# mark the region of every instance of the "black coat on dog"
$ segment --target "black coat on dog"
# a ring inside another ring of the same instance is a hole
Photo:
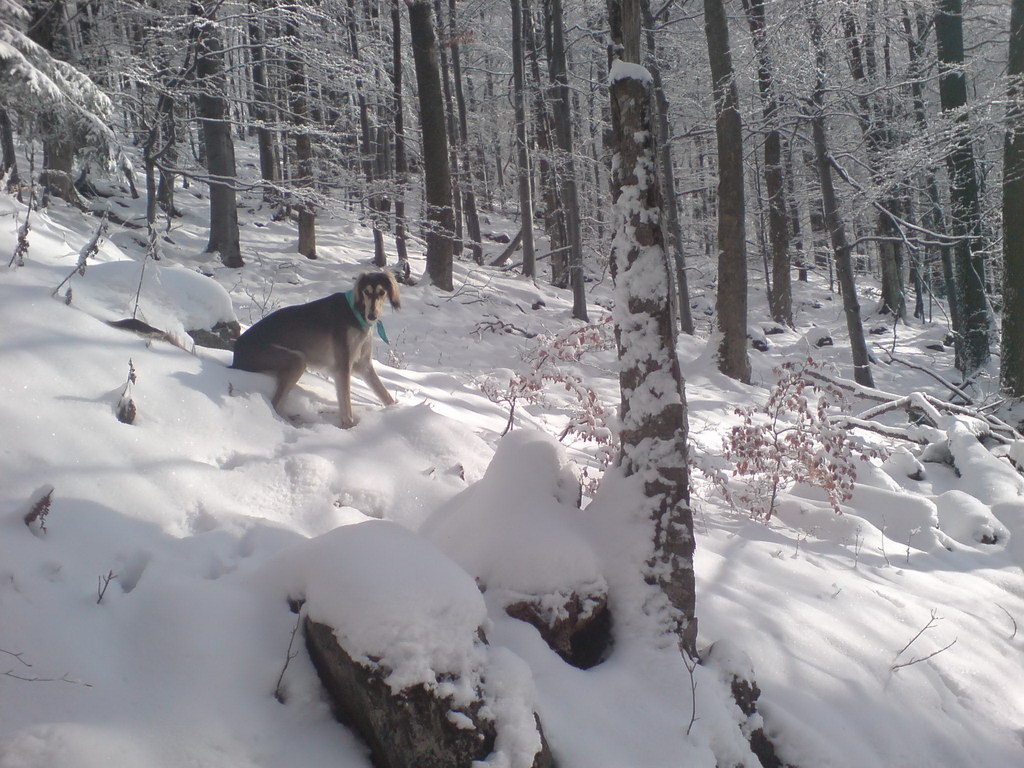
[[[374,371],[372,357],[372,341],[386,298],[395,309],[400,307],[397,284],[390,274],[381,272],[360,275],[353,290],[347,293],[338,293],[304,304],[282,308],[263,318],[243,333],[235,344],[232,368],[275,375],[277,384],[271,403],[278,413],[283,400],[307,368],[323,369],[335,380],[341,427],[346,428],[356,425],[351,404],[351,376],[353,372],[360,374],[384,405],[392,405],[395,401]]]

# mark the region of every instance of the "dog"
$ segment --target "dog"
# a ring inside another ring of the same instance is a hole
[[[232,369],[274,374],[277,383],[271,406],[281,415],[281,403],[308,367],[323,369],[334,378],[342,428],[351,428],[357,423],[351,404],[351,377],[353,372],[360,374],[385,406],[396,403],[375,372],[372,359],[372,338],[375,331],[387,342],[380,321],[385,300],[395,309],[401,308],[398,285],[389,272],[364,273],[358,277],[352,291],[334,294],[305,304],[282,308],[261,319],[242,334],[235,343]]]

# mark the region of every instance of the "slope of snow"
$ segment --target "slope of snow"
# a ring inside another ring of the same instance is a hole
[[[103,322],[131,314],[141,249],[132,232],[115,229],[84,276],[73,276],[71,305],[49,294],[72,270],[97,222],[59,204],[34,214],[27,264],[0,273],[0,674],[0,767],[133,765],[139,768],[367,766],[366,749],[332,718],[302,647],[284,670],[285,704],[274,699],[297,621],[285,598],[303,591],[314,608],[354,633],[391,631],[415,678],[478,652],[444,645],[441,634],[411,635],[397,619],[447,605],[446,623],[487,626],[489,678],[513,700],[534,700],[559,766],[617,768],[757,764],[742,739],[723,673],[709,664],[688,673],[673,645],[660,642],[643,604],[655,598],[643,580],[635,484],[610,472],[597,498],[581,511],[564,508],[565,456],[594,469],[599,447],[576,439],[560,449],[524,428],[559,434],[567,419],[557,399],[519,406],[511,441],[498,441],[509,413],[481,392],[480,380],[516,370],[534,340],[492,324],[499,319],[531,334],[554,332],[571,322],[567,295],[498,271],[458,263],[455,294],[403,285],[403,310],[385,316],[392,348],[377,348],[378,370],[399,404],[385,410],[359,381],[353,389],[360,426],[340,431],[332,383],[308,372],[285,404],[286,420],[271,411],[269,377],[229,369],[230,353],[146,341]],[[769,524],[731,508],[699,472],[694,477],[700,646],[728,639],[727,659],[749,658],[760,688],[763,723],[784,761],[795,766],[1007,768],[1024,762],[1024,485],[1010,464],[983,448],[963,421],[942,425],[955,466],[925,461],[916,446],[862,469],[853,499],[837,517],[817,489],[792,488]],[[263,211],[243,211],[243,270],[227,270],[203,250],[205,202],[180,194],[185,214],[141,298],[146,320],[167,330],[233,314],[246,326],[275,308],[344,290],[369,265],[371,234],[354,221],[324,218],[320,224],[321,260],[309,262],[293,254],[295,232]],[[709,365],[705,337],[680,340],[694,452],[713,464],[738,407],[762,402],[778,363],[811,357],[848,372],[841,308],[822,285],[796,284],[798,328],[769,338],[769,352],[752,352],[754,387],[723,378]],[[566,666],[529,626],[503,615],[502,605],[473,591],[473,578],[521,588],[604,579],[615,611],[615,646],[607,661],[586,672]],[[901,356],[950,376],[951,354],[925,348],[944,334],[941,325],[913,325],[875,336]],[[907,367],[877,365],[876,380],[887,391],[945,393],[933,380]],[[579,367],[610,408],[619,396],[608,352]],[[11,254],[22,206],[0,196],[0,253]],[[54,489],[44,531],[22,521],[38,488]],[[434,602],[408,603],[418,571],[439,587]],[[133,425],[118,422],[115,409],[125,389],[138,408]],[[498,746],[522,760],[523,722]],[[807,340],[825,328],[837,345],[818,349]],[[605,302],[611,286],[594,282],[590,298]],[[751,307],[764,307],[763,286],[755,285]],[[511,462],[490,464],[496,449],[510,453]],[[711,288],[696,284],[698,305]]]

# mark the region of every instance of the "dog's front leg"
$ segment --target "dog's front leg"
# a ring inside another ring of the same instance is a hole
[[[343,345],[338,345],[335,351],[335,363],[336,367],[334,374],[337,400],[340,412],[339,419],[341,428],[347,429],[355,426],[358,422],[354,415],[351,400],[351,386],[352,364],[351,357]]]
[[[386,406],[393,405],[396,401],[389,392],[378,376],[373,367],[372,362],[368,362],[361,372],[363,378],[371,388],[382,403]]]

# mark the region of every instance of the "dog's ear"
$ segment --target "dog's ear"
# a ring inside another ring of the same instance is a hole
[[[387,284],[387,293],[391,306],[395,309],[400,309],[401,305],[398,284],[395,278],[390,272],[386,270],[382,272]]]

